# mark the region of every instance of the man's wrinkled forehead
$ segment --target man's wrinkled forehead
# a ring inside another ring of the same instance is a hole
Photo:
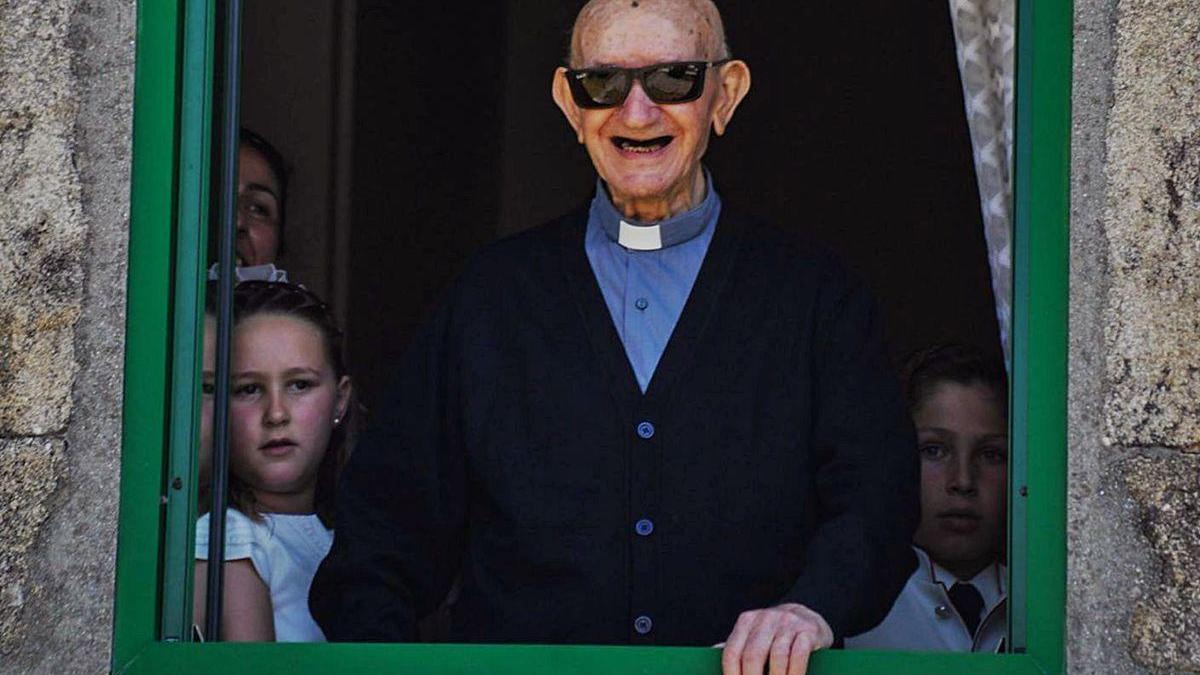
[[[714,60],[728,56],[723,24],[718,10],[712,0],[592,0],[579,12],[573,29],[569,59],[572,66],[581,66],[605,29],[620,21],[643,19],[659,21],[665,20],[686,31],[689,36],[694,36],[697,58]]]

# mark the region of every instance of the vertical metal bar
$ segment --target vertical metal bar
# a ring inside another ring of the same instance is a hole
[[[228,488],[229,439],[228,430],[229,379],[233,309],[232,304],[235,254],[234,247],[237,192],[237,167],[239,136],[241,14],[241,0],[225,0],[223,22],[218,37],[219,106],[216,133],[219,144],[216,202],[220,228],[216,368],[216,389],[214,399],[212,493],[210,516],[205,635],[209,641],[219,641],[223,594],[226,492]]]

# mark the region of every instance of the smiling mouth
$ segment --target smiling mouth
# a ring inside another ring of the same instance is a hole
[[[673,140],[673,136],[663,136],[642,140],[625,137],[616,136],[610,140],[617,148],[623,152],[642,154],[649,154],[660,150],[668,146]]]

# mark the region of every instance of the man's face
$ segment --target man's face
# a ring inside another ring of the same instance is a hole
[[[680,104],[659,105],[647,97],[640,82],[635,83],[622,106],[604,109],[580,109],[576,131],[601,178],[608,184],[615,202],[619,204],[635,200],[672,199],[689,193],[699,176],[701,159],[706,151],[719,85],[719,68],[707,70],[704,94],[698,100]],[[623,11],[603,20],[597,18],[581,28],[577,67],[640,67],[659,63],[685,61],[710,61],[717,57],[704,47],[708,40],[701,35],[702,27],[689,25],[685,17],[674,18],[645,11]]]

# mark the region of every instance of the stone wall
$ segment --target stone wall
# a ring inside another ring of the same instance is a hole
[[[1072,672],[1200,672],[1200,432],[1200,3],[1196,0],[1076,0],[1072,213],[1068,657]]]
[[[110,645],[120,442],[120,406],[133,69],[134,0],[0,0],[0,669],[9,672],[98,672],[107,669]]]

